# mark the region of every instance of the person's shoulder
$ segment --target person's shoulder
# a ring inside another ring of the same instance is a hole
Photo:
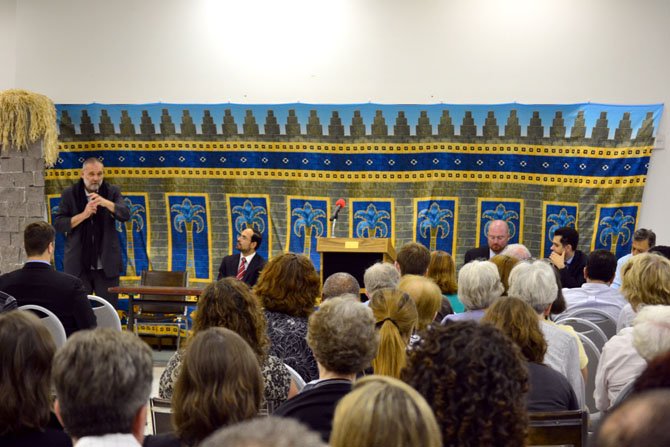
[[[162,434],[146,436],[143,443],[143,447],[181,447],[181,442],[174,433],[164,433]]]

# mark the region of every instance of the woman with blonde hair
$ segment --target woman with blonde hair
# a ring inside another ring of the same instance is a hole
[[[379,348],[376,356],[372,361],[373,373],[398,378],[406,363],[406,351],[410,338],[418,324],[418,315],[416,304],[408,294],[396,289],[382,289],[373,294],[370,304],[379,333]]]
[[[302,378],[307,382],[318,378],[318,371],[315,359],[306,341],[308,316],[314,311],[317,298],[321,295],[320,279],[310,259],[306,256],[293,253],[285,253],[271,259],[264,268],[253,290],[265,309],[265,314],[268,325],[267,332],[271,342],[270,353],[278,357],[299,373]]]
[[[505,334],[518,345],[527,362],[530,388],[527,397],[527,410],[536,412],[578,410],[579,406],[576,396],[570,384],[564,376],[543,363],[547,345],[536,313],[530,305],[517,297],[510,297],[499,300],[489,307],[481,321],[483,323],[490,323]]]
[[[452,256],[448,253],[442,250],[438,250],[431,253],[429,265],[426,276],[431,279],[438,285],[445,300],[449,307],[445,306],[440,312],[440,317],[436,320],[441,321],[448,313],[461,313],[465,311],[465,307],[458,297],[457,289],[456,265]]]
[[[257,299],[246,284],[232,277],[228,277],[208,285],[200,297],[194,317],[192,334],[185,344],[187,346],[191,339],[200,332],[213,327],[223,327],[234,331],[247,342],[256,355],[264,378],[264,399],[269,411],[277,407],[291,396],[298,392],[291,380],[289,373],[280,359],[272,355],[268,355],[269,341],[266,332],[266,321]],[[183,348],[172,356],[160,378],[159,389],[159,397],[170,400],[173,393],[173,387],[181,371]]]
[[[442,447],[442,441],[439,427],[431,409],[423,397],[411,387],[397,379],[383,376],[368,376],[356,382],[352,391],[341,400],[336,409],[333,424],[333,430],[330,440],[330,447]]]
[[[442,302],[442,295],[438,286],[430,279],[424,276],[412,275],[403,275],[398,285],[398,289],[409,294],[416,304],[418,316],[417,331],[423,330],[429,324],[433,322]]]
[[[196,446],[219,428],[254,418],[258,414],[263,394],[263,380],[256,354],[246,342],[232,330],[217,327],[207,329],[196,334],[186,349],[181,372],[176,382],[172,402],[172,421],[176,432],[149,437],[145,440],[144,447],[165,447]]]

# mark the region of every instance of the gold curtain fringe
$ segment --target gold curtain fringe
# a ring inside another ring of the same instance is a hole
[[[51,167],[55,164],[58,155],[56,110],[52,101],[46,96],[19,89],[0,91],[0,148],[2,152],[8,151],[10,147],[15,147],[20,150],[25,150],[29,144],[33,143],[39,139],[43,139],[43,153],[46,165]]]

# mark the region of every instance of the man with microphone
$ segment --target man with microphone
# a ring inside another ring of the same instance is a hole
[[[63,191],[54,224],[56,231],[66,235],[66,242],[64,258],[64,271],[81,279],[88,294],[95,294],[105,299],[117,309],[118,303],[118,295],[109,293],[107,288],[119,285],[119,277],[123,270],[120,242],[115,225],[116,221],[124,222],[128,220],[130,215],[128,206],[124,202],[120,189],[103,181],[104,167],[101,161],[92,157],[84,161],[80,180]]]

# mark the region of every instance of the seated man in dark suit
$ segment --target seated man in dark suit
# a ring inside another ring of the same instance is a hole
[[[581,287],[586,280],[584,276],[584,269],[587,264],[587,255],[577,249],[579,238],[579,234],[575,229],[568,227],[563,227],[556,230],[552,242],[550,260],[553,265],[559,270],[561,282],[563,288],[574,288]]]
[[[235,277],[251,286],[255,285],[261,271],[265,265],[266,261],[257,252],[262,242],[262,235],[256,230],[248,228],[241,232],[237,239],[236,249],[240,251],[240,254],[230,255],[223,258],[219,271],[217,280],[230,276]]]
[[[464,264],[476,259],[483,259],[487,260],[500,253],[504,250],[508,243],[510,238],[508,223],[502,220],[494,220],[489,224],[487,236],[488,245],[471,249],[466,252],[464,258]]]
[[[54,270],[50,262],[54,251],[55,231],[52,226],[45,222],[35,222],[28,225],[24,231],[24,246],[28,259],[23,268],[0,276],[0,290],[12,296],[16,299],[19,306],[30,304],[42,306],[53,312],[60,320],[68,336],[78,330],[96,327],[96,319],[81,280],[71,275]]]

